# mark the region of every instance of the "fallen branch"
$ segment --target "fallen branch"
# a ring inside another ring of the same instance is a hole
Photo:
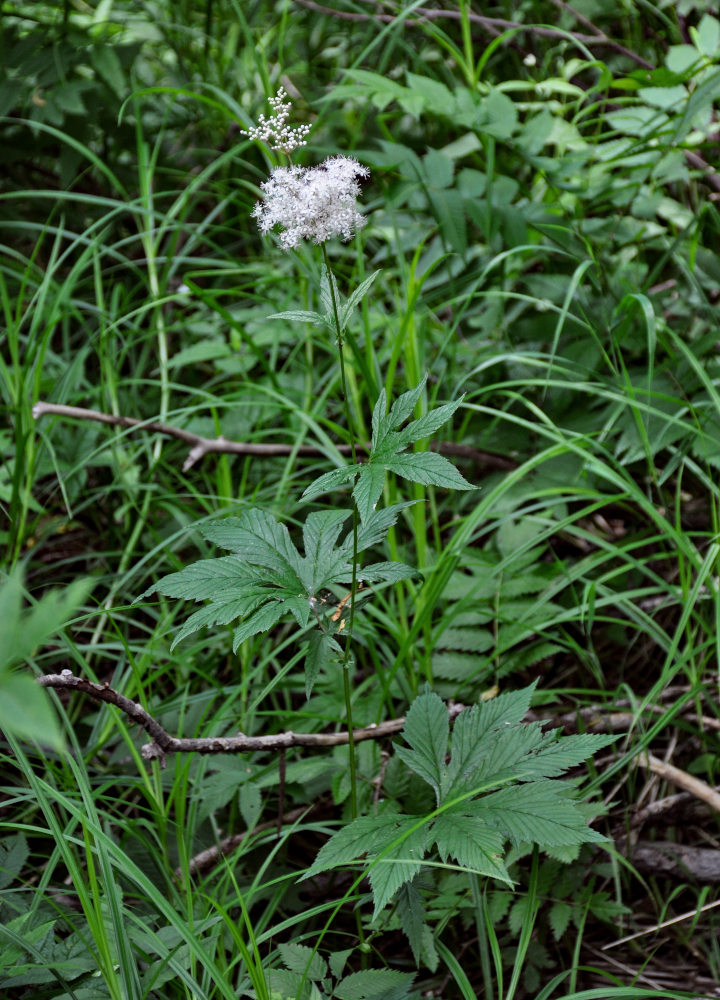
[[[720,852],[714,848],[703,848],[668,842],[641,842],[633,846],[630,857],[631,864],[641,872],[650,874],[657,877],[665,876],[683,879],[690,877],[701,883],[720,884]]]
[[[317,445],[305,445],[246,443],[230,440],[221,435],[213,440],[175,426],[160,422],[110,414],[94,409],[39,401],[33,407],[33,416],[36,420],[45,415],[54,415],[97,422],[131,429],[136,428],[162,434],[182,441],[192,446],[182,468],[183,473],[187,471],[208,453],[218,453],[270,457],[291,455],[314,456],[326,454],[325,449]],[[492,468],[509,471],[517,468],[517,463],[511,459],[464,445],[450,442],[432,442],[431,449],[449,455],[466,458]],[[342,454],[351,455],[351,445],[339,444],[336,449]],[[368,452],[371,447],[366,443],[359,443],[357,447]]]
[[[660,777],[705,802],[716,812],[720,812],[720,793],[705,782],[670,764],[663,761],[649,753],[641,753],[638,759],[641,765]]]
[[[264,751],[280,751],[290,747],[326,748],[349,744],[348,732],[326,733],[295,733],[290,731],[266,736],[248,736],[242,733],[232,737],[179,738],[171,735],[138,703],[131,700],[106,684],[100,684],[75,675],[68,668],[57,674],[44,675],[37,679],[42,687],[79,691],[97,700],[114,705],[148,733],[152,740],[141,748],[141,754],[145,760],[159,759],[163,761],[167,753],[187,752],[203,754],[238,753]],[[395,719],[353,730],[354,743],[372,739],[381,739],[400,732],[405,724],[405,717]],[[456,704],[449,707],[449,714],[452,719],[464,709],[464,705]]]
[[[75,675],[67,669],[58,674],[45,675],[38,678],[38,684],[47,688],[77,690],[97,700],[111,704],[123,711],[130,719],[146,731],[152,741],[141,748],[143,759],[150,760],[164,757],[166,753],[186,752],[209,754],[254,752],[266,750],[277,751],[296,746],[323,748],[349,744],[348,732],[314,734],[287,732],[265,736],[248,736],[241,733],[233,737],[181,738],[171,736],[143,707],[107,685],[102,685]],[[354,742],[383,738],[401,731],[405,723],[405,717],[353,730]],[[455,706],[458,712],[464,706]]]

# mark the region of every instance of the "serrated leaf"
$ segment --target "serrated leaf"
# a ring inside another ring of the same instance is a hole
[[[229,518],[203,526],[201,532],[205,538],[217,545],[241,555],[244,561],[273,570],[285,586],[294,587],[299,578],[301,559],[290,538],[287,527],[278,521],[268,512],[258,509],[244,512],[240,518]]]
[[[242,598],[232,598],[226,601],[220,600],[200,609],[192,614],[183,624],[175,635],[171,644],[171,650],[186,637],[204,627],[211,625],[225,625],[252,612],[267,599],[268,593],[267,588],[253,588],[253,592]]]
[[[490,877],[501,880],[512,886],[512,882],[503,862],[503,835],[496,830],[491,829],[480,819],[475,816],[447,813],[437,817],[432,827],[432,836],[437,845],[441,858],[446,862],[450,856],[462,866]]]
[[[397,454],[385,463],[386,469],[411,481],[426,485],[436,485],[447,489],[470,490],[475,489],[445,457],[435,452],[415,452],[404,454]]]
[[[418,968],[422,959],[423,945],[423,930],[425,926],[425,912],[420,894],[412,881],[403,884],[399,889],[396,896],[396,910],[399,915],[402,928],[409,942],[415,961]]]
[[[331,973],[334,978],[339,978],[346,963],[348,958],[352,953],[354,949],[346,949],[339,951],[330,953],[328,957],[328,961]]]
[[[392,1000],[403,1000],[409,991],[414,978],[412,974],[403,973],[395,970],[384,969],[382,970],[368,970],[352,973],[335,986],[334,997],[338,1000]]]
[[[366,580],[369,582],[396,582],[400,580],[407,579],[417,574],[417,569],[401,562],[386,561],[382,562],[373,563],[361,568],[358,574],[358,579]]]
[[[278,950],[285,965],[289,971],[305,975],[311,980],[320,980],[328,975],[327,964],[321,955],[315,950],[305,945],[294,943],[278,943]]]
[[[411,416],[416,405],[425,388],[427,380],[427,375],[425,375],[419,384],[414,388],[403,393],[393,404],[387,417],[387,425],[389,430],[396,430]]]
[[[494,742],[493,737],[494,731],[516,726],[522,721],[529,707],[535,684],[516,692],[504,693],[493,699],[465,710],[456,719],[453,727],[450,761],[443,774],[442,795],[446,797],[461,790],[474,772],[486,761],[488,749]]]
[[[548,778],[556,777],[593,756],[596,752],[614,742],[618,737],[604,735],[580,734],[555,739],[552,733],[545,736],[545,744],[519,763],[519,771],[523,780],[529,780],[541,777]]]
[[[382,269],[379,269],[367,277],[350,295],[340,311],[340,320],[341,330],[345,330],[351,315],[357,305],[365,295],[380,274]]]
[[[411,500],[374,510],[367,519],[358,526],[358,553],[384,541],[390,528],[395,524],[401,511],[415,504],[419,501]],[[352,553],[352,533],[350,531],[342,546]]]
[[[429,837],[429,831],[426,825],[418,825],[419,821],[417,816],[404,816],[396,815],[394,827],[389,828],[389,844],[382,851],[379,857],[373,860],[369,869],[369,879],[373,893],[374,907],[374,918],[389,903],[401,885],[412,880],[422,867],[422,862]]]
[[[315,629],[310,638],[305,663],[305,690],[306,698],[309,699],[316,680],[320,670],[323,665],[333,661],[340,661],[342,656],[342,650],[339,644],[332,635]]]
[[[603,843],[607,839],[586,825],[584,815],[571,798],[572,788],[557,780],[544,780],[503,788],[476,801],[477,812],[487,823],[497,829],[516,844],[525,842],[538,844],[541,848],[579,844],[588,842]]]
[[[331,491],[350,482],[358,475],[359,468],[352,466],[346,466],[341,468],[335,469],[321,476],[304,491],[301,499],[308,502],[323,494]]]
[[[475,655],[452,652],[433,653],[432,660],[433,676],[445,679],[459,681],[466,681],[487,669],[482,658]]]
[[[448,628],[443,631],[435,641],[436,648],[476,652],[485,652],[494,645],[494,637],[488,629],[465,628]]]
[[[302,310],[289,310],[284,312],[274,313],[266,317],[269,320],[286,320],[309,323],[316,326],[326,326],[327,322],[326,318],[317,312]]]
[[[386,391],[383,386],[380,391],[373,410],[371,422],[372,424],[372,432],[371,445],[373,450],[377,448],[381,442],[380,432],[382,424],[386,417],[387,399]]]
[[[303,544],[306,555],[306,560],[310,561],[314,570],[308,585],[315,594],[326,585],[327,572],[323,569],[333,555],[337,541],[345,521],[351,516],[351,512],[345,510],[314,512],[309,514],[303,526]]]
[[[409,747],[395,746],[396,753],[410,768],[433,787],[439,799],[449,734],[449,725],[447,708],[437,694],[427,691],[414,700],[407,714],[403,736]]]
[[[371,517],[381,496],[385,480],[385,469],[382,465],[371,462],[361,467],[352,495],[355,500],[360,518],[363,523]]]
[[[258,633],[266,631],[275,625],[281,618],[285,609],[283,601],[273,601],[266,604],[247,618],[236,628],[233,638],[233,653],[236,653],[241,643],[246,639]]]
[[[317,857],[306,873],[304,877],[309,878],[321,872],[353,862],[366,853],[373,854],[391,842],[390,832],[397,830],[396,817],[390,815],[360,817],[336,832],[320,850]]]
[[[400,433],[398,441],[399,447],[403,448],[416,441],[430,436],[447,422],[463,401],[463,395],[459,399],[430,411],[407,425]]]
[[[376,914],[382,909],[404,882],[411,880],[422,866],[422,859],[429,834],[427,825],[420,825],[418,816],[384,815],[360,817],[335,833],[319,852],[315,861],[308,870],[305,877],[312,877],[317,873],[351,863],[364,856],[370,861],[369,874]]]
[[[548,917],[551,929],[555,940],[558,941],[563,937],[569,924],[572,913],[572,907],[567,903],[563,901],[559,901],[552,905],[549,912]]]

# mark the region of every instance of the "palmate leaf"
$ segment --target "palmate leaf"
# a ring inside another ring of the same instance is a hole
[[[559,737],[555,731],[545,735],[538,723],[523,723],[535,685],[523,690],[505,694],[460,713],[450,734],[447,706],[428,688],[410,706],[403,733],[407,746],[395,746],[396,756],[434,789],[438,808],[425,817],[399,814],[363,817],[336,833],[320,852],[309,874],[365,858],[377,914],[421,868],[424,853],[434,844],[441,860],[510,884],[504,860],[504,846],[508,840],[515,844],[532,843],[551,853],[588,842],[602,843],[606,839],[588,826],[588,821],[598,812],[579,799],[575,783],[554,778],[615,739],[603,736]]]
[[[339,541],[351,511],[335,510],[310,513],[303,527],[304,556],[297,550],[285,525],[263,510],[248,510],[239,517],[227,518],[201,528],[204,537],[234,554],[197,562],[162,578],[141,596],[145,597],[155,592],[166,596],[210,603],[190,617],[180,629],[172,645],[201,628],[212,625],[226,625],[241,619],[234,633],[233,651],[247,638],[271,628],[289,613],[301,629],[307,628],[312,610],[317,614],[317,595],[322,591],[348,585],[352,578],[353,543],[351,530]],[[397,504],[372,516],[359,534],[357,551],[363,551],[382,539],[406,504]],[[357,579],[365,583],[392,582],[412,575],[412,568],[402,563],[376,562],[358,571]],[[310,688],[322,661],[332,649],[321,644],[309,648]]]
[[[370,454],[366,463],[334,470],[320,478],[305,491],[303,498],[308,500],[354,481],[353,496],[363,525],[372,517],[382,493],[387,471],[392,472],[412,482],[451,489],[470,490],[474,488],[446,458],[434,452],[421,451],[404,453],[412,443],[432,434],[447,421],[462,403],[463,397],[437,408],[410,422],[403,430],[399,429],[411,416],[425,388],[426,376],[418,386],[402,394],[386,414],[387,400],[385,389],[381,390],[372,415],[372,437]]]

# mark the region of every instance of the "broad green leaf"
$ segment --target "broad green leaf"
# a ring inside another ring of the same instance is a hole
[[[323,871],[351,863],[365,855],[374,856],[394,842],[403,829],[403,823],[410,818],[389,814],[383,814],[378,816],[367,816],[358,818],[336,832],[320,850],[317,857],[304,876],[308,878]],[[414,817],[415,824],[418,817]]]
[[[352,973],[335,986],[334,997],[338,1000],[403,1000],[409,993],[414,977],[413,975],[390,969],[371,969]]]
[[[140,595],[138,601],[156,592],[168,597],[199,601],[212,597],[219,599],[219,595],[237,595],[239,589],[262,582],[262,577],[257,571],[246,565],[236,556],[225,556],[214,559],[202,560],[192,563],[178,572],[166,575]]]
[[[313,311],[299,310],[289,310],[278,313],[274,313],[266,317],[269,320],[287,320],[297,322],[304,322],[316,326],[327,326],[327,318],[318,313]]]
[[[301,498],[305,501],[308,502],[323,494],[345,485],[357,476],[359,468],[351,466],[343,466],[345,467],[335,469],[321,476],[304,491]]]
[[[430,835],[426,824],[418,826],[418,816],[396,816],[394,825],[388,831],[388,844],[369,866],[369,878],[373,893],[374,909],[374,918],[391,900],[401,885],[412,880],[422,867],[422,861]]]
[[[23,597],[24,591],[21,568],[17,568],[0,586],[0,670],[31,658],[34,651],[67,623],[77,608],[85,599],[91,587],[90,581],[77,581],[65,589],[49,591],[33,606],[23,612]]]
[[[406,70],[406,78],[409,89],[416,94],[421,95],[424,99],[428,110],[435,114],[447,115],[452,113],[455,101],[453,92],[444,85],[428,75],[419,75]]]
[[[587,825],[582,811],[571,798],[572,788],[563,782],[552,780],[544,780],[503,788],[477,800],[475,804],[476,814],[516,844],[527,843],[537,843],[542,850],[549,847],[577,845],[587,842],[603,843],[607,839]]]
[[[350,511],[342,510],[314,512],[308,515],[303,526],[303,544],[307,560],[311,561],[314,571],[309,585],[315,593],[325,585],[324,579],[328,575],[323,570],[324,566],[333,555],[337,541],[345,521],[352,516]],[[318,578],[318,571],[322,574]]]
[[[202,628],[213,625],[227,625],[237,619],[249,614],[268,598],[268,588],[257,588],[244,588],[251,591],[245,597],[230,597],[227,601],[219,600],[193,613],[183,624],[172,641],[171,650],[181,641],[189,635]]]
[[[397,454],[385,464],[387,469],[411,481],[426,485],[435,485],[449,489],[468,490],[475,489],[449,461],[443,456],[433,452],[414,452],[405,454]]]
[[[407,579],[417,574],[418,570],[413,567],[399,562],[386,561],[382,562],[373,563],[361,568],[358,573],[358,579],[366,580],[370,582],[396,582],[400,580]]]
[[[456,400],[430,411],[407,425],[399,434],[398,447],[403,448],[413,442],[431,436],[448,421],[464,400],[464,395]]]
[[[435,642],[435,649],[448,649],[472,652],[485,652],[494,645],[494,639],[489,629],[471,628],[448,628],[443,631]]]
[[[273,601],[266,604],[247,618],[236,628],[233,638],[233,652],[235,653],[243,641],[255,634],[269,630],[280,620],[285,610],[285,601]]]
[[[288,970],[303,975],[307,974],[309,980],[320,980],[327,976],[328,972],[326,960],[313,949],[305,945],[294,943],[278,943],[278,949],[283,961]]]
[[[697,47],[701,53],[711,59],[716,59],[720,49],[720,22],[710,14],[706,12],[701,19],[697,27],[696,32],[691,29],[692,36],[697,45]]]
[[[556,941],[560,941],[567,930],[573,911],[571,906],[567,903],[563,901],[557,901],[551,908],[549,912],[548,917],[553,936]]]
[[[386,417],[387,399],[385,388],[381,388],[379,395],[372,412],[372,436],[371,440],[372,448],[376,449],[381,442],[380,434],[381,430],[381,426]]]
[[[544,744],[529,756],[523,758],[519,765],[519,770],[522,780],[532,780],[538,778],[554,778],[589,759],[597,752],[612,743],[617,738],[604,735],[580,734],[567,736],[558,739],[551,733],[545,737]]]
[[[423,930],[425,926],[425,912],[420,894],[413,881],[408,881],[399,888],[395,898],[396,910],[400,917],[401,925],[410,945],[416,965],[419,966],[422,959],[423,945]]]
[[[16,670],[7,669],[0,671],[0,730],[16,735],[24,739],[34,739],[44,745],[60,750],[64,747],[64,739],[53,708],[46,691],[37,684],[33,678]]]
[[[407,714],[403,735],[409,747],[395,746],[396,753],[410,768],[433,787],[439,800],[449,734],[449,725],[447,708],[438,695],[431,691],[427,691],[414,700]]]
[[[358,551],[361,552],[384,541],[387,536],[390,527],[395,524],[401,511],[415,504],[419,501],[411,500],[374,510],[365,521],[360,524],[358,530]],[[349,533],[342,546],[352,553],[352,533]]]
[[[241,555],[244,561],[273,570],[280,575],[286,586],[293,587],[298,579],[300,570],[300,557],[290,538],[287,527],[278,521],[269,513],[260,509],[253,509],[243,513],[240,518],[228,518],[203,526],[201,532],[205,538],[222,548],[228,549]]]
[[[383,490],[385,479],[385,469],[382,465],[371,462],[361,467],[356,484],[353,490],[353,494],[361,521],[365,523],[371,516],[375,510]]]
[[[419,384],[414,388],[403,393],[393,404],[387,417],[388,425],[388,429],[398,429],[412,414],[417,403],[425,388],[427,380],[427,375],[425,375]]]
[[[350,295],[340,310],[341,330],[345,330],[349,321],[351,314],[370,288],[380,274],[383,269],[379,269],[367,277]]]
[[[511,885],[513,884],[503,862],[504,842],[502,834],[490,828],[480,819],[474,816],[446,813],[437,817],[432,826],[432,836],[437,845],[441,858],[446,862],[451,856],[462,866],[490,877],[501,880]]]

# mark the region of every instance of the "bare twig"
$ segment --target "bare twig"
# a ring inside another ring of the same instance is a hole
[[[166,753],[187,752],[204,754],[237,753],[263,751],[280,751],[288,747],[301,746],[313,748],[325,748],[348,744],[348,732],[314,734],[287,732],[265,736],[248,736],[241,733],[233,737],[179,738],[170,735],[143,707],[107,685],[102,685],[78,676],[66,669],[59,674],[45,675],[38,678],[38,683],[46,688],[77,690],[97,700],[111,704],[119,708],[134,722],[141,726],[151,738],[151,742],[142,747],[141,753],[146,760],[163,759]],[[371,725],[355,731],[355,742],[383,738],[402,731],[406,718],[401,718]],[[454,706],[451,711],[458,715],[464,706]]]
[[[641,765],[660,777],[707,803],[714,810],[720,813],[720,793],[705,782],[670,764],[663,761],[649,753],[641,753],[638,758]]]
[[[219,453],[271,457],[292,455],[311,456],[324,455],[326,450],[316,445],[264,444],[232,441],[222,435],[212,440],[175,426],[156,421],[148,421],[126,416],[118,416],[93,409],[39,401],[33,407],[33,415],[36,420],[45,415],[54,415],[91,421],[128,428],[136,428],[158,433],[183,441],[192,446],[182,468],[184,472],[188,470],[208,453]],[[491,468],[508,471],[516,469],[518,463],[509,458],[480,450],[466,445],[449,442],[432,442],[431,448],[444,454],[466,458]],[[337,451],[345,455],[352,453],[350,445],[338,444]],[[370,447],[368,443],[358,443],[358,447],[367,452]]]
[[[166,753],[187,752],[204,754],[237,753],[264,751],[281,751],[289,747],[300,746],[312,748],[325,748],[349,744],[348,732],[326,733],[295,733],[290,731],[266,736],[248,736],[242,733],[232,737],[179,738],[171,736],[143,707],[106,684],[100,684],[75,675],[68,668],[59,673],[38,677],[38,683],[45,688],[76,690],[97,700],[117,706],[134,722],[141,726],[151,738],[151,742],[142,747],[141,752],[144,760],[163,759]],[[400,717],[353,731],[355,741],[382,739],[400,732],[405,724],[405,717]],[[466,706],[453,703],[448,710],[450,718],[456,717]]]

